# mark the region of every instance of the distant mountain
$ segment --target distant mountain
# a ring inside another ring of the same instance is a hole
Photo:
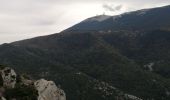
[[[103,15],[90,18],[58,34],[38,37],[21,41],[17,41],[9,44],[4,44],[0,46],[0,63],[11,66],[15,69],[20,72],[28,73],[37,78],[42,77],[54,80],[66,92],[68,100],[154,100],[170,100],[170,62],[170,29],[169,31],[170,23],[170,6],[137,11],[124,14],[117,16],[109,16]]]
[[[103,31],[115,31],[124,30],[135,31],[144,30],[142,31],[157,29],[170,29],[170,13],[166,13],[169,12],[170,12],[170,6],[166,6],[164,7],[149,9],[145,9],[132,12],[130,12],[115,16],[109,16],[103,15],[97,16],[90,18],[87,19],[65,30],[64,32],[81,32],[98,31],[96,32]]]

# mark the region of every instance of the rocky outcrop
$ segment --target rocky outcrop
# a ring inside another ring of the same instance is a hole
[[[0,69],[1,77],[3,82],[3,86],[9,88],[14,88],[16,83],[16,78],[17,76],[14,70],[8,67],[5,67]]]
[[[53,81],[49,81],[42,79],[39,80],[35,82],[34,83],[35,88],[38,90],[38,94],[39,94],[38,100],[66,100],[66,96],[64,92],[64,91],[57,87]]]
[[[32,80],[26,77],[24,76],[26,75],[17,75],[14,70],[8,67],[4,67],[0,65],[0,100],[35,100],[66,100],[66,96],[63,90],[57,87],[55,83],[52,81],[48,81],[44,79],[36,80]],[[23,92],[26,91],[28,92]]]

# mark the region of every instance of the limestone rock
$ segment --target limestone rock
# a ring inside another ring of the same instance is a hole
[[[9,88],[14,88],[16,83],[16,78],[17,76],[14,70],[8,67],[6,67],[0,70],[0,71],[3,82],[3,86]]]
[[[35,81],[34,84],[35,87],[38,91],[39,97],[38,95],[38,100],[66,100],[66,96],[64,92],[64,91],[57,87],[53,81],[49,81],[42,79]]]

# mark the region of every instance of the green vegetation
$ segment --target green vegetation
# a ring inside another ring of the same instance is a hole
[[[18,84],[17,84],[15,88],[11,89],[6,89],[5,96],[6,99],[9,100],[15,98],[17,100],[37,100],[38,94],[39,93],[35,90],[34,86],[29,86]]]
[[[4,81],[2,77],[2,75],[0,75],[0,87],[5,89],[5,93],[2,92],[4,91],[1,91],[5,98],[8,100],[16,99],[17,100],[37,100],[38,94],[38,92],[33,85],[27,86],[22,83],[20,79],[22,78],[19,76],[17,76],[17,81],[15,82],[17,82],[15,86],[15,88],[13,88],[3,87],[3,81]],[[0,70],[2,70],[6,67],[8,66],[0,65]],[[11,70],[9,69],[4,72],[6,73],[10,73]],[[15,78],[15,76],[11,76],[11,78]]]
[[[107,100],[111,100],[119,94],[113,90],[109,91],[113,93],[111,96],[104,96],[104,90],[99,91],[94,88],[96,84],[101,84],[101,82],[108,83],[110,86],[115,87],[122,91],[136,96],[145,99],[149,99],[153,98],[156,100],[166,100],[170,99],[170,96],[166,94],[170,89],[170,82],[167,74],[164,75],[165,67],[168,74],[168,62],[165,66],[160,63],[158,63],[153,67],[154,71],[153,72],[146,70],[143,66],[151,62],[159,62],[159,59],[168,60],[169,55],[165,55],[166,51],[170,50],[168,45],[170,38],[168,37],[169,31],[160,31],[147,32],[141,36],[139,33],[134,33],[127,31],[119,31],[121,32],[105,33],[82,33],[58,34],[46,37],[37,38],[20,43],[18,44],[21,46],[15,46],[15,44],[5,44],[0,47],[0,63],[12,66],[18,71],[22,73],[26,72],[36,78],[40,78],[43,77],[54,81],[61,86],[62,89],[66,92],[68,100],[77,100],[81,99],[83,100],[96,99],[101,100],[105,99]],[[160,47],[157,41],[161,41],[165,36],[166,40],[162,44],[166,45],[163,49],[159,49]],[[159,36],[151,37],[154,32]],[[154,55],[151,53],[154,52]]]
[[[94,21],[84,21],[66,30],[59,34],[55,34],[47,36],[30,39],[7,44],[0,45],[0,64],[2,64],[11,66],[25,78],[30,78],[22,73],[26,73],[35,78],[44,78],[54,80],[66,93],[68,100],[129,100],[129,98],[125,98],[124,94],[127,93],[136,96],[145,100],[170,100],[170,33],[169,29],[170,23],[170,6],[159,8],[146,10],[148,11],[141,15],[141,11],[132,12],[127,14],[123,14],[115,17],[114,22],[112,17],[100,22]],[[21,81],[21,77],[17,77],[17,86],[13,89],[8,89],[6,95],[8,99],[15,98],[18,100],[35,100],[37,93],[33,87],[30,87],[19,84]],[[3,85],[2,77],[0,77],[0,85]],[[0,69],[5,68],[1,65],[0,65]],[[148,64],[152,64],[149,67]]]

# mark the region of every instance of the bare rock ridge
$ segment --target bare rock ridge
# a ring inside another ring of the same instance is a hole
[[[27,79],[20,75],[20,76],[16,74],[14,70],[8,67],[4,67],[0,66],[0,77],[1,75],[0,84],[0,100],[34,100],[66,100],[66,95],[62,89],[58,88],[54,82],[52,81],[48,81],[44,79],[36,80]],[[29,92],[23,92],[25,91],[31,91]],[[28,98],[32,96],[34,98]],[[18,98],[17,95],[19,94],[20,94]],[[14,96],[12,95],[16,95],[16,97]],[[16,93],[19,92],[21,93]],[[11,93],[13,94],[10,94]]]

